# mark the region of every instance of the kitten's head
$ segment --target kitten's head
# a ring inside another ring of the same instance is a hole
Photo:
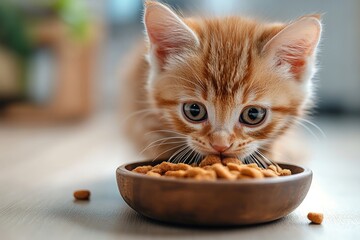
[[[243,159],[257,150],[268,146],[291,126],[296,118],[302,115],[309,106],[312,94],[311,79],[315,71],[315,55],[321,32],[321,25],[318,16],[306,16],[290,24],[267,24],[237,17],[214,19],[182,19],[169,8],[156,2],[147,2],[144,18],[149,44],[148,58],[150,65],[150,75],[148,81],[148,92],[156,107],[164,116],[170,129],[187,136],[187,143],[193,149],[202,154],[213,154],[236,155]]]

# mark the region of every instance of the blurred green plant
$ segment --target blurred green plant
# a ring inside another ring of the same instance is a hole
[[[9,98],[15,99],[23,98],[26,94],[26,88],[27,84],[26,80],[27,62],[31,54],[33,49],[33,45],[26,24],[26,20],[21,13],[18,8],[6,1],[0,1],[0,47],[6,48],[9,53],[15,55],[18,60],[18,70],[20,78],[17,79],[19,88],[16,96],[13,95]],[[9,96],[0,96],[0,106],[4,101],[8,101]]]
[[[10,50],[15,54],[23,58],[27,58],[30,54],[32,49],[32,45],[31,40],[27,31],[26,24],[25,20],[17,9],[13,6],[5,1],[0,1],[0,44]]]
[[[83,1],[69,0],[56,0],[52,6],[53,9],[64,22],[69,26],[71,31],[75,36],[83,39],[87,36],[89,28],[89,17],[87,13],[86,8],[83,3]]]
[[[36,24],[40,23],[48,18],[56,18],[65,23],[65,24],[69,30],[69,38],[81,41],[86,41],[90,28],[90,17],[83,1],[73,0],[57,0],[49,1],[45,0],[23,1],[0,0],[0,49],[4,48],[12,54],[17,56],[19,67],[18,71],[20,72],[21,79],[18,79],[19,83],[21,97],[26,96],[28,81],[26,78],[28,69],[27,68],[33,52],[36,51],[36,46],[32,35],[31,34],[31,30]],[[1,102],[1,95],[0,97],[0,104]]]

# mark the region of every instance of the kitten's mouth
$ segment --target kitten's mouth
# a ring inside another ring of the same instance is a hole
[[[220,156],[220,158],[223,158],[221,159],[226,158],[232,158],[236,157],[237,159],[237,155],[233,154],[219,153],[220,154],[216,154]]]
[[[236,153],[231,151],[227,152],[227,151],[222,152],[216,151],[213,149],[204,149],[200,147],[190,147],[195,151],[204,156],[209,155],[214,155],[218,156],[222,158],[238,158],[238,155],[240,155]]]
[[[196,147],[187,146],[189,147],[184,150],[179,152],[171,157],[169,161],[177,163],[181,162],[190,164],[194,163],[198,164],[205,156],[210,155],[218,155],[221,159],[228,158],[236,158],[246,164],[255,163],[259,166],[265,168],[271,164],[276,165],[276,163],[268,159],[259,151],[255,149],[252,150],[248,149],[245,151],[238,153],[232,152],[221,152],[207,151],[203,149],[199,149]]]
[[[194,143],[188,145],[194,152],[201,156],[214,155],[218,156],[222,159],[227,158],[235,158],[240,159],[244,163],[247,158],[251,158],[251,156],[256,150],[257,149],[252,149],[246,148],[244,147],[238,150],[231,149],[231,146],[224,151],[222,152],[216,151],[210,146],[205,146],[207,147]]]

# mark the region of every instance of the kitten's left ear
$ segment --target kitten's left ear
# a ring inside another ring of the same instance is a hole
[[[284,69],[294,77],[297,81],[305,81],[304,76],[308,67],[314,67],[308,65],[313,63],[315,56],[317,47],[320,39],[322,27],[318,15],[306,16],[287,26],[277,34],[269,41],[264,45],[262,52],[266,57],[269,57],[275,67]]]

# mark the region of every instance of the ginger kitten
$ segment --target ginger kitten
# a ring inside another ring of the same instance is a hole
[[[148,158],[162,158],[177,162],[196,162],[204,155],[217,154],[228,156],[236,156],[245,161],[260,161],[266,157],[273,157],[273,147],[277,140],[295,124],[298,117],[303,117],[311,106],[312,92],[312,78],[315,72],[316,53],[322,29],[318,16],[305,16],[289,24],[265,23],[239,17],[215,18],[182,18],[166,6],[157,2],[147,1],[145,5],[144,21],[147,37],[146,44],[137,52],[126,77],[127,82],[123,84],[123,113],[128,115],[125,130],[138,146],[139,151]]]

